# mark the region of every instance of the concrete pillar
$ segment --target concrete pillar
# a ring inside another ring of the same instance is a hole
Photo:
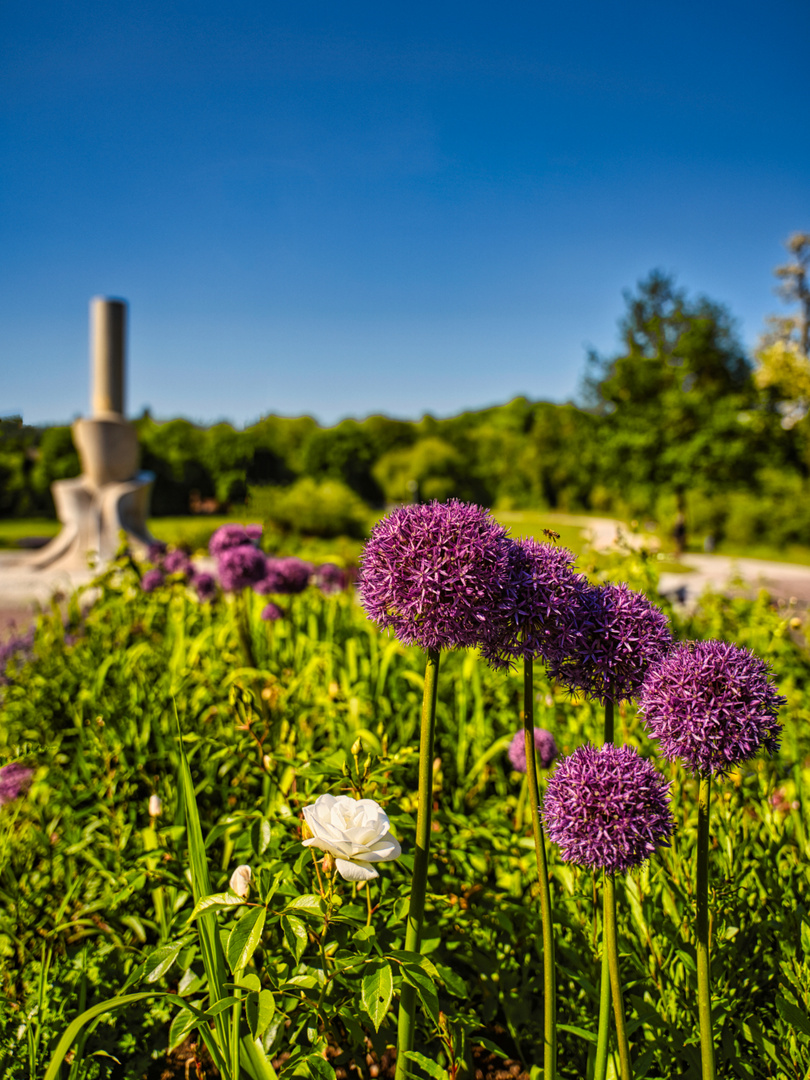
[[[114,415],[123,416],[125,405],[125,365],[127,306],[125,301],[95,296],[91,301],[90,312],[91,365],[91,416],[98,417]]]

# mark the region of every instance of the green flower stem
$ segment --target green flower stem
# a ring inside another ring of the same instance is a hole
[[[621,1080],[632,1080],[629,1046],[626,1029],[619,966],[616,920],[615,885],[614,875],[606,873],[604,877],[605,891],[605,943],[608,960],[619,1056]]]
[[[702,1071],[702,1080],[715,1080],[715,1068],[711,1010],[709,939],[709,829],[711,774],[700,775],[699,790],[696,893],[697,972],[698,984],[698,1000]]]
[[[427,883],[433,797],[433,757],[439,662],[439,650],[429,648],[427,655],[421,725],[415,858],[405,940],[405,950],[415,952],[420,950]],[[395,1080],[404,1080],[408,1069],[406,1053],[414,1049],[416,990],[410,983],[403,983],[400,1001]]]
[[[556,1080],[556,1061],[557,1051],[556,1028],[556,997],[555,958],[550,889],[545,843],[540,811],[536,756],[534,740],[533,689],[533,660],[527,656],[524,660],[524,730],[528,788],[535,848],[538,878],[540,885],[540,897],[543,939],[544,999],[544,1080]]]
[[[603,882],[603,937],[599,1015],[594,1080],[605,1080],[607,1071],[610,1019],[610,980],[607,950],[605,946],[604,936],[607,923],[607,892]],[[604,727],[603,744],[612,744],[614,740],[614,702],[608,698],[605,702],[604,713]]]
[[[233,992],[236,999],[232,1007],[231,1024],[230,1062],[231,1068],[231,1080],[239,1080],[240,1072],[239,1054],[240,1050],[240,1022],[242,1005],[241,994],[238,984],[242,976],[243,969],[239,968],[234,973],[234,983],[237,984]]]

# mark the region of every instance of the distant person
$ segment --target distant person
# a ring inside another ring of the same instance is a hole
[[[703,548],[704,552],[709,553],[714,553],[716,543],[714,535],[710,533],[705,538],[703,544]]]

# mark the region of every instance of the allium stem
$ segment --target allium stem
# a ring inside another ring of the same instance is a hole
[[[699,792],[696,891],[697,974],[698,980],[698,999],[702,1070],[702,1080],[715,1080],[715,1068],[711,1010],[709,939],[709,829],[711,774],[707,772],[700,775]]]
[[[594,1076],[594,1080],[605,1080],[607,1071],[610,1019],[610,977],[607,951],[604,938],[607,921],[607,892],[604,882],[605,875],[603,873],[603,932],[600,997],[599,1015]],[[614,743],[614,707],[612,699],[608,698],[605,702],[604,711],[604,725],[603,744]]]
[[[554,943],[550,888],[544,834],[540,812],[536,754],[534,738],[533,693],[533,659],[527,656],[524,660],[524,726],[527,778],[539,884],[543,938],[544,998],[544,1080],[556,1080],[556,988]]]
[[[605,943],[609,966],[611,991],[613,1001],[614,1015],[619,1055],[621,1080],[632,1080],[632,1072],[622,996],[617,939],[615,889],[615,879],[613,874],[606,873],[604,878],[605,892]]]
[[[439,649],[427,649],[427,654],[421,724],[415,857],[404,950],[414,952],[420,951],[429,863],[429,850],[433,797],[433,757],[439,662]],[[414,1048],[416,989],[411,983],[403,983],[400,1002],[395,1080],[404,1080],[408,1070],[407,1053]]]

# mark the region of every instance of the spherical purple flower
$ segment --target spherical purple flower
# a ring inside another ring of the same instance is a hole
[[[156,568],[146,571],[141,580],[141,587],[144,592],[150,593],[165,582],[163,571]]]
[[[262,527],[258,525],[243,526],[235,523],[229,523],[216,530],[209,541],[209,551],[212,556],[218,557],[226,550],[245,545],[256,546],[262,535]]]
[[[175,548],[164,557],[163,564],[163,571],[168,574],[179,573],[185,574],[190,570],[191,564],[188,554],[182,548]]]
[[[226,548],[218,557],[218,569],[221,586],[224,590],[230,592],[235,592],[259,582],[266,576],[267,568],[267,560],[263,553],[250,544]]]
[[[195,575],[194,583],[197,593],[198,599],[203,602],[212,600],[217,592],[217,584],[216,580],[212,574],[206,572],[202,572]]]
[[[612,873],[624,872],[646,861],[658,845],[665,847],[674,827],[668,792],[669,784],[648,760],[642,759],[633,747],[607,744],[599,748],[587,744],[559,762],[548,782],[542,812],[549,838],[559,846],[563,860]]]
[[[510,572],[514,602],[512,607],[503,607],[489,618],[483,630],[482,654],[493,668],[510,668],[516,659],[539,657],[548,662],[567,656],[576,645],[581,631],[577,617],[579,594],[588,587],[586,579],[573,571],[574,555],[566,549],[529,538],[522,538],[512,543],[510,549]]]
[[[664,656],[672,646],[673,638],[666,616],[642,594],[634,591],[623,583],[584,588],[577,593],[576,606],[570,616],[577,628],[576,633],[569,636],[568,649],[550,657],[549,673],[571,690],[578,690],[604,704],[608,701],[619,702],[637,696],[649,667]]]
[[[148,545],[147,552],[147,560],[151,563],[158,565],[160,564],[167,550],[167,546],[163,541],[155,540]]]
[[[314,571],[312,564],[295,557],[267,559],[267,571],[264,579],[254,586],[254,590],[261,595],[276,594],[296,594],[302,592],[307,586]]]
[[[263,609],[260,616],[263,621],[275,621],[283,617],[284,612],[279,606],[274,603],[270,602]]]
[[[0,768],[0,806],[12,801],[23,795],[30,785],[34,774],[34,770],[26,767],[19,763],[13,763]]]
[[[346,571],[334,563],[324,563],[315,568],[315,584],[323,593],[328,595],[345,590],[348,582]]]
[[[539,766],[543,769],[548,769],[559,753],[553,735],[547,730],[535,727],[533,735]],[[527,766],[525,746],[525,732],[521,730],[514,735],[508,750],[508,757],[513,769],[522,773],[527,773]]]
[[[452,500],[444,504],[436,502],[399,507],[375,524],[362,556],[360,594],[367,615],[383,628],[390,628],[405,644],[418,644],[424,649],[475,647],[482,639],[487,621],[496,616],[501,607],[513,608],[510,568],[510,541],[505,530],[481,507]]]
[[[720,775],[756,754],[761,746],[774,753],[778,746],[781,728],[776,716],[785,699],[779,695],[772,681],[769,666],[748,650],[725,642],[712,640],[680,644],[649,671],[638,703],[649,736],[659,742],[662,753],[669,759],[680,759],[692,772]]]

